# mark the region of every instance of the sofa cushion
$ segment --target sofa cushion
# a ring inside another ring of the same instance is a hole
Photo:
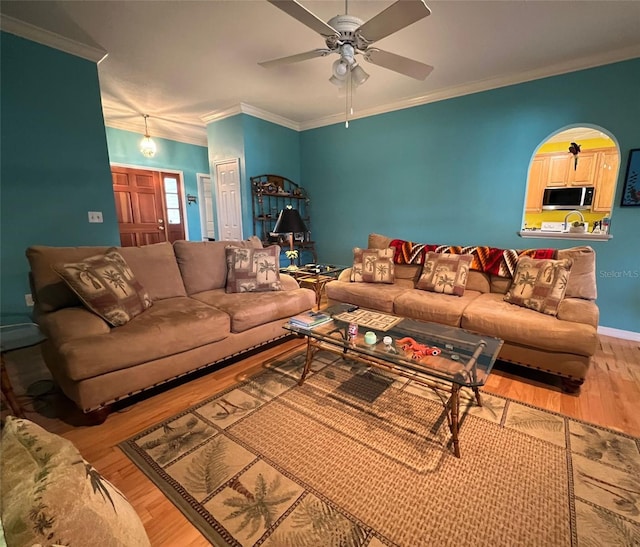
[[[506,302],[502,294],[492,293],[485,293],[471,301],[463,312],[461,326],[466,329],[500,338],[506,341],[528,347],[532,347],[554,352],[563,352],[589,356],[594,354],[597,346],[597,330],[593,325],[563,320]]]
[[[354,259],[351,271],[351,281],[355,282],[376,283],[393,283],[395,278],[394,272],[393,253],[393,249],[389,248],[385,249],[364,249],[357,247],[353,249]]]
[[[467,289],[461,297],[444,294],[419,290],[412,290],[401,294],[395,299],[393,310],[395,314],[421,320],[459,327],[463,312],[469,303],[478,297],[481,293]]]
[[[30,276],[34,298],[39,309],[44,312],[54,311],[66,307],[83,305],[79,298],[58,275],[52,268],[53,264],[59,263],[80,261],[88,257],[103,253],[109,248],[105,246],[81,247],[54,247],[37,245],[29,247],[25,252],[30,265]]]
[[[3,426],[1,447],[2,477],[2,521],[7,545],[50,545],[57,544],[85,546],[116,545],[136,547],[149,546],[150,543],[140,518],[121,492],[99,474],[82,456],[70,441],[46,431],[30,421],[9,416]]]
[[[208,242],[176,241],[173,245],[176,258],[186,290],[189,295],[213,289],[224,288],[226,283],[227,269],[225,251],[226,247],[232,245],[238,247],[263,248],[260,239],[252,237],[245,241],[222,241]]]
[[[571,259],[558,260],[544,259],[538,260],[527,257],[520,257],[511,287],[504,297],[505,301],[538,311],[542,313],[555,316],[560,302],[564,297],[572,264]]]
[[[472,255],[453,255],[430,252],[426,255],[422,272],[416,286],[418,289],[451,295],[460,296],[464,294],[469,272],[470,265],[473,259]]]
[[[409,280],[398,280],[393,284],[378,284],[374,285],[367,283],[355,283],[347,281],[336,280],[328,283],[325,288],[327,296],[330,300],[352,304],[365,308],[391,313],[393,312],[394,300],[400,295],[407,291],[414,291],[413,282]]]
[[[122,247],[118,249],[140,282],[148,292],[152,301],[168,298],[183,296],[187,295],[180,273],[172,244],[167,242],[137,247]]]
[[[226,293],[224,289],[218,289],[192,295],[193,298],[223,311],[230,316],[231,326],[231,332],[239,333],[272,321],[288,319],[290,317],[311,309],[315,304],[315,292],[309,289],[298,288],[293,290],[249,293]]]
[[[568,259],[572,260],[572,266],[565,295],[567,297],[573,297],[594,300],[597,298],[596,270],[595,259],[595,252],[590,246],[582,246],[566,249],[559,249],[557,259]]]
[[[114,326],[121,326],[150,307],[152,303],[147,292],[137,279],[122,256],[115,248],[111,248],[106,253],[86,258],[79,262],[54,264],[53,268],[56,272],[79,297],[86,307]]]
[[[275,244],[266,248],[259,249],[230,246],[225,249],[227,272],[226,293],[255,292],[280,291],[282,287],[279,276],[279,267],[280,247]]]
[[[108,333],[101,333],[88,335],[82,338],[74,338],[59,342],[51,338],[47,343],[55,346],[56,366],[65,376],[75,381],[126,368],[183,352],[226,338],[230,331],[230,317],[225,313],[187,296],[156,301],[153,306],[123,326],[110,329]],[[60,315],[66,310],[60,310],[47,316],[48,323],[66,320]],[[55,328],[49,325],[50,332],[55,332]]]

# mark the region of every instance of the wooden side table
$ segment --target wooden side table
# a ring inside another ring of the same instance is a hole
[[[307,285],[314,290],[316,297],[316,307],[319,309],[324,288],[328,282],[337,279],[340,273],[350,266],[342,266],[310,264],[292,270],[288,268],[280,268],[280,272],[290,275],[296,279],[300,285]]]
[[[9,315],[0,317],[0,382],[1,392],[11,412],[17,417],[24,418],[24,411],[16,397],[5,366],[5,353],[10,351],[29,347],[40,343],[45,339],[37,324],[33,322],[29,316],[25,315]]]

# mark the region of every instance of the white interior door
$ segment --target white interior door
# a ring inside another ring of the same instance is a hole
[[[239,170],[239,159],[233,159],[215,163],[215,183],[217,210],[218,228],[219,240],[242,240],[242,211],[240,181]]]
[[[201,228],[201,236],[203,240],[210,240],[215,238],[215,221],[214,216],[213,193],[212,183],[210,175],[199,173],[197,174]]]

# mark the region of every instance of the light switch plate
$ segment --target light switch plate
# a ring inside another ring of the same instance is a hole
[[[102,223],[103,219],[102,212],[93,211],[89,211],[88,214],[89,223]]]

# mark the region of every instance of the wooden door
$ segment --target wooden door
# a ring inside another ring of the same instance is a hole
[[[112,166],[112,176],[115,201],[121,241],[121,246],[139,246],[167,241],[167,235],[164,226],[166,222],[164,209],[162,188],[158,172]]]
[[[242,212],[239,167],[239,161],[235,159],[230,161],[219,162],[215,164],[215,177],[218,223],[219,228],[218,230],[219,238],[226,241],[239,240],[243,240],[242,229]]]
[[[185,239],[185,227],[182,183],[180,175],[172,173],[153,171],[141,169],[112,166],[112,178],[120,236],[122,246],[139,246],[168,241],[172,242],[181,239]]]

